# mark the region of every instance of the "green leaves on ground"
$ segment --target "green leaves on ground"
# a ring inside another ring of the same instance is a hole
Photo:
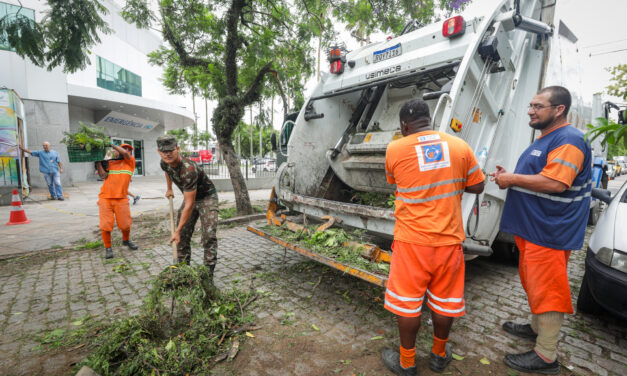
[[[139,315],[116,321],[91,336],[92,340],[97,346],[95,351],[77,367],[87,365],[101,375],[123,375],[152,374],[155,369],[161,374],[201,374],[208,373],[218,355],[228,352],[232,338],[237,338],[237,333],[244,333],[249,330],[251,318],[245,314],[245,308],[257,297],[253,292],[245,293],[235,290],[224,293],[217,291],[210,282],[209,271],[205,266],[181,265],[177,267],[169,267],[162,271],[152,283],[152,287],[144,301]]]

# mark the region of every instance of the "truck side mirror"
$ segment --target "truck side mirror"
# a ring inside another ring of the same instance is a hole
[[[272,151],[274,151],[274,153],[277,149],[277,145],[276,134],[273,132],[270,139]]]
[[[625,110],[622,110],[618,112],[618,124],[624,125],[625,124],[626,124],[625,114]]]

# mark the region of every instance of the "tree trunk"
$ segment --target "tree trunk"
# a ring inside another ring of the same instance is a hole
[[[253,214],[253,212],[246,184],[240,168],[240,162],[235,154],[234,149],[229,143],[218,137],[218,142],[226,163],[230,175],[235,197],[237,212],[238,215],[246,215]]]

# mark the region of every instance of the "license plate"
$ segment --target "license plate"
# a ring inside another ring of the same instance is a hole
[[[389,59],[394,58],[392,57],[400,56],[402,53],[401,45],[399,42],[398,44],[387,48],[382,50],[376,51],[373,54],[373,63],[375,63]]]

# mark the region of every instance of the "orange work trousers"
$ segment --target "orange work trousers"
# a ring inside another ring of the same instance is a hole
[[[424,298],[427,297],[427,304],[432,311],[446,317],[457,317],[465,315],[464,284],[465,266],[461,244],[435,247],[417,245],[395,240],[392,246],[393,250],[388,281],[386,287],[384,308],[399,316],[406,317],[416,317],[420,316]]]
[[[520,253],[519,264],[519,272],[522,285],[527,294],[529,306],[533,314],[539,314],[547,312],[560,312],[572,314],[573,308],[567,270],[568,261],[571,251],[559,250],[541,246],[528,241],[515,235],[515,241]]]
[[[119,199],[111,199],[101,198],[98,202],[99,208],[100,230],[111,232],[114,226],[114,218],[117,223],[118,228],[122,231],[130,231],[132,222],[129,203],[127,198]]]

